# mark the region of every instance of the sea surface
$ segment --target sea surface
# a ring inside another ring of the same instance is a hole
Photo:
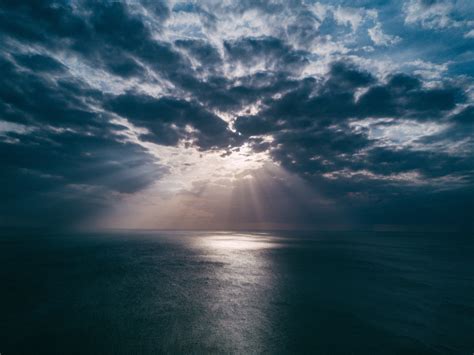
[[[0,354],[196,354],[207,353],[230,354],[279,353],[345,354],[474,354],[474,235],[448,233],[342,232],[270,232],[266,233],[222,232],[205,232],[122,231],[118,232],[69,234],[24,232],[0,234]]]

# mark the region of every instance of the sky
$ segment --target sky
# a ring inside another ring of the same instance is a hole
[[[1,0],[0,13],[0,227],[194,229],[349,229],[354,228],[455,230],[473,228],[474,202],[474,4],[471,0],[343,1],[157,1],[64,1],[60,2]]]

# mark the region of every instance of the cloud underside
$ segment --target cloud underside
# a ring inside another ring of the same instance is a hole
[[[150,188],[170,173],[170,165],[152,149],[157,146],[232,156],[247,149],[247,155],[264,154],[269,162],[302,180],[317,202],[306,201],[298,214],[269,213],[271,221],[309,226],[327,218],[337,225],[341,215],[327,211],[342,210],[357,224],[441,224],[470,227],[469,216],[473,210],[473,155],[474,109],[470,92],[470,75],[447,75],[438,67],[419,60],[412,71],[393,65],[380,70],[376,57],[364,57],[375,51],[403,45],[401,33],[385,34],[382,20],[375,10],[350,11],[332,5],[290,6],[253,2],[228,5],[167,4],[160,2],[76,2],[60,3],[7,1],[0,11],[1,50],[0,125],[1,196],[0,221],[1,225],[73,225],[104,211],[123,200]],[[467,33],[467,23],[433,15],[416,16],[415,8],[429,3],[411,1],[401,8],[407,26],[460,28]],[[276,189],[268,188],[258,197],[270,212],[273,201],[279,201]],[[260,185],[274,186],[275,170],[269,176],[257,179]],[[227,188],[242,189],[242,185],[230,182]],[[240,220],[234,216],[232,227]]]

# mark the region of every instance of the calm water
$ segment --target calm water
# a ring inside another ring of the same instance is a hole
[[[4,355],[20,353],[79,354],[233,353],[400,354],[472,354],[474,350],[474,240],[473,235],[384,233],[297,233],[121,232],[104,234],[58,235],[0,235],[0,353]]]

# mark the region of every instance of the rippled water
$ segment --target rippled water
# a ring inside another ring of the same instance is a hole
[[[0,235],[0,285],[0,353],[4,355],[20,353],[79,354],[228,353],[407,354],[472,354],[474,350],[474,239],[472,235],[445,234],[367,233],[311,233],[119,232],[121,233],[63,235]]]

